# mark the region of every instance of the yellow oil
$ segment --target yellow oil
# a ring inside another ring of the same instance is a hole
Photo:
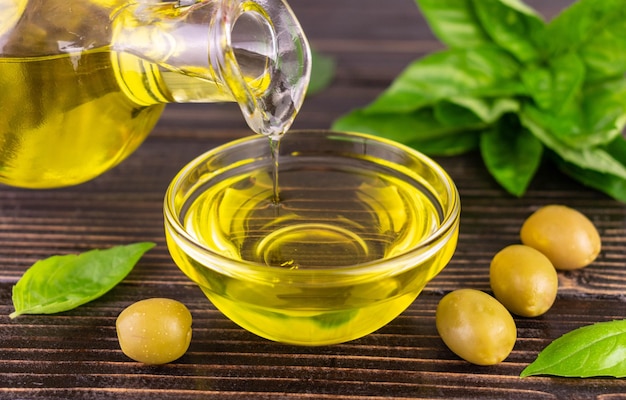
[[[16,58],[0,58],[0,109],[3,115],[0,119],[0,181],[11,185],[35,188],[57,187],[77,184],[95,177],[114,166],[135,150],[148,134],[158,120],[164,105],[160,104],[151,106],[139,105],[129,100],[118,85],[109,51],[92,51],[73,56],[69,55],[22,59]]]
[[[254,262],[273,267],[304,268],[338,268],[389,258],[413,248],[440,225],[439,214],[431,198],[414,186],[397,178],[370,173],[366,170],[343,170],[334,166],[326,168],[304,168],[300,165],[296,170],[280,169],[280,203],[273,202],[273,186],[271,170],[262,169],[231,177],[203,191],[189,206],[184,219],[186,231],[211,249],[229,258]],[[281,168],[287,160],[281,159]]]
[[[166,104],[172,102],[204,102],[233,101],[233,96],[224,85],[214,81],[212,72],[207,70],[182,72],[165,69],[130,54],[113,52],[105,47],[88,51],[45,57],[13,58],[0,58],[0,108],[3,116],[0,120],[0,182],[16,186],[35,188],[61,187],[81,183],[100,175],[126,158],[142,143],[157,122]],[[262,91],[268,86],[268,74],[244,78],[251,89]]]
[[[208,56],[222,50],[207,48],[209,39],[190,38],[183,22],[191,8],[177,6],[173,3],[144,0],[134,3],[118,0],[96,0],[68,3],[61,0],[13,0],[0,11],[0,142],[0,183],[31,188],[60,187],[82,183],[99,175],[121,162],[141,144],[156,124],[166,103],[244,101],[264,95],[271,83],[269,66],[271,54],[258,54],[238,47],[224,54],[227,62],[238,67],[216,74]],[[262,132],[264,120],[251,127],[254,131]],[[272,110],[262,109],[263,115],[272,115]],[[257,103],[244,105],[254,110]],[[285,123],[291,123],[291,114]]]
[[[352,163],[339,159],[321,159],[312,164],[291,163],[289,157],[280,159],[280,203],[274,201],[273,165],[267,165],[203,186],[196,198],[188,199],[184,207],[183,223],[187,232],[212,251],[232,259],[255,263],[266,267],[255,269],[255,277],[232,277],[226,264],[204,269],[188,250],[177,247],[169,236],[171,253],[179,266],[198,283],[216,307],[241,326],[269,339],[303,345],[319,345],[341,342],[363,336],[390,321],[407,308],[426,284],[449,260],[456,245],[456,233],[445,249],[416,268],[404,268],[399,261],[397,268],[404,271],[373,279],[364,274],[321,285],[329,269],[344,269],[359,264],[384,261],[412,249],[441,224],[441,211],[438,204],[426,190],[397,176],[394,172],[383,167],[372,169],[356,161]],[[280,274],[280,270],[310,271],[304,283],[295,275],[289,278]],[[317,281],[315,271],[322,271]]]

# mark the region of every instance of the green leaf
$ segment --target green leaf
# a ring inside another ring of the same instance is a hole
[[[563,172],[585,185],[607,194],[615,199],[626,203],[626,179],[611,174],[601,173],[587,169],[582,168],[574,164],[565,161],[559,157],[555,157],[554,160],[556,164]],[[620,135],[607,147],[607,151],[614,159],[619,160],[626,166],[626,139]]]
[[[624,0],[579,0],[548,24],[521,0],[416,0],[431,29],[448,48],[414,61],[368,106],[339,118],[333,125],[334,129],[362,131],[386,137],[412,146],[430,155],[452,155],[480,148],[486,166],[497,181],[512,194],[523,195],[545,151],[553,155],[559,167],[580,181],[623,200],[623,181],[626,177],[626,166],[623,154],[614,154],[610,146],[626,127],[626,10]],[[524,128],[504,132],[508,114],[516,114]]]
[[[452,156],[462,154],[479,148],[479,145],[481,130],[468,130],[466,131],[459,131],[446,136],[425,140],[416,139],[406,144],[425,154],[432,156]]]
[[[312,63],[311,76],[307,92],[307,95],[313,95],[320,92],[324,89],[328,87],[334,78],[336,66],[335,61],[333,58],[312,49],[311,51],[312,55]]]
[[[588,67],[588,81],[598,81],[607,78],[620,76],[626,73],[626,35],[623,34],[626,30],[626,15],[623,3],[618,18],[612,20],[617,23],[609,24],[600,32],[590,40],[581,48],[580,53],[585,63]]]
[[[585,117],[585,125],[588,135],[583,138],[575,138],[576,143],[583,141],[591,145],[597,145],[610,143],[623,132],[626,122],[626,79],[621,78],[609,80],[593,85],[587,85],[582,94],[581,104],[579,113]]]
[[[626,165],[626,137],[622,135],[618,136],[605,147],[606,151],[617,160]]]
[[[593,377],[608,376],[620,378],[626,377],[626,320],[615,320],[582,327],[569,332],[553,341],[540,353],[535,361],[529,365],[521,372],[520,376],[525,377],[533,375],[550,375],[568,377]]]
[[[431,29],[443,43],[453,48],[469,48],[478,46],[490,42],[490,40],[480,23],[473,9],[474,0],[415,0],[427,21]]]
[[[453,100],[444,100],[437,103],[433,106],[434,118],[444,126],[474,126],[482,124],[482,120],[473,112],[471,108],[467,107],[462,103],[463,99],[461,99],[461,104],[460,104]],[[470,101],[475,99],[470,98],[465,100],[471,106],[475,105]]]
[[[540,110],[530,105],[525,106],[525,114],[548,131],[558,140],[573,148],[583,149],[595,146],[604,145],[611,142],[616,137],[620,135],[626,125],[626,79],[615,79],[605,81],[599,84],[594,84],[586,86],[574,101],[570,101],[558,114],[544,110]]]
[[[425,107],[413,112],[401,113],[369,113],[363,110],[355,110],[341,117],[333,123],[332,128],[336,130],[364,132],[380,136],[409,145],[429,155],[454,155],[477,149],[479,144],[480,132],[488,127],[505,113],[519,111],[519,103],[513,99],[503,98],[488,99],[472,98],[455,98],[448,101],[442,101],[431,107]]]
[[[626,203],[626,179],[621,178],[610,174],[602,173],[578,167],[574,164],[565,162],[561,158],[555,162],[559,168],[559,169],[579,182],[588,187],[593,188],[610,196],[616,200]]]
[[[480,148],[483,160],[488,170],[500,185],[513,195],[519,197],[523,195],[541,163],[543,152],[543,145],[528,130],[521,126],[515,114],[507,114],[494,129],[484,131],[480,139]]]
[[[535,115],[530,112],[531,108],[526,108],[521,116],[522,124],[526,127],[547,147],[552,150],[565,161],[572,163],[582,168],[592,170],[597,172],[610,174],[626,180],[626,166],[620,160],[616,159],[604,148],[600,146],[579,148],[571,146],[561,141],[548,131],[534,119]]]
[[[561,111],[572,103],[579,95],[584,82],[585,74],[585,67],[582,61],[578,55],[574,53],[567,53],[556,57],[549,60],[546,66],[540,66],[536,64],[530,65],[522,71],[521,76],[522,80],[539,108],[550,112],[557,116]]]
[[[13,302],[15,311],[10,314],[11,319],[23,314],[48,314],[67,311],[93,300],[106,293],[125,278],[144,253],[156,245],[150,242],[141,242],[129,245],[113,247],[105,250],[92,250],[78,255],[72,254],[68,255],[54,256],[38,261],[29,268],[13,288]]]
[[[521,62],[531,62],[540,58],[541,41],[545,28],[545,24],[541,16],[534,10],[518,0],[482,0],[471,2],[483,28],[494,42],[511,53]]]
[[[490,125],[494,123],[506,113],[517,113],[520,109],[519,101],[512,98],[503,97],[497,98],[454,97],[436,104],[438,119],[444,123],[443,119],[456,120],[461,116],[467,114],[468,123],[472,120],[478,119],[486,124]]]
[[[434,53],[410,64],[378,98],[366,108],[367,113],[409,112],[425,106],[432,105],[440,100],[458,97],[483,97],[510,96],[524,93],[524,86],[515,79],[521,67],[519,63],[506,52],[495,46],[484,46],[479,48],[469,49],[453,49]]]
[[[578,0],[552,20],[547,26],[545,37],[549,55],[556,55],[576,50],[581,56],[587,67],[589,81],[622,75],[626,72],[626,21],[626,9],[623,0]]]
[[[438,120],[432,107],[409,113],[369,114],[361,110],[355,110],[333,122],[332,130],[353,131],[373,134],[412,146],[425,153],[432,155],[450,155],[471,150],[477,147],[476,135],[472,131],[485,129],[486,125],[474,118],[476,125],[465,125],[463,120],[461,125],[456,125],[448,121],[444,124]]]

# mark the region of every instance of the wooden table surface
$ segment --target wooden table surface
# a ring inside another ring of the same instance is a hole
[[[214,146],[250,133],[235,104],[169,105],[157,127],[141,148],[117,168],[84,185],[62,189],[37,191],[0,187],[0,399],[8,399],[352,399],[600,399],[605,400],[626,399],[626,379],[570,379],[547,377],[518,378],[519,373],[550,341],[575,328],[595,322],[626,318],[626,206],[576,183],[548,166],[543,167],[524,198],[511,198],[490,178],[477,154],[437,159],[456,181],[462,200],[461,228],[458,248],[451,262],[402,315],[380,330],[354,342],[331,346],[307,348],[274,343],[246,332],[220,314],[175,266],[166,249],[162,224],[162,199],[170,178],[189,160]],[[434,318],[437,303],[446,292],[466,287],[489,291],[488,270],[490,259],[501,247],[519,242],[518,233],[522,222],[535,208],[548,203],[567,204],[587,214],[597,226],[603,239],[603,250],[594,265],[579,271],[559,273],[560,289],[554,308],[539,318],[516,318],[519,338],[509,358],[497,366],[480,367],[464,362],[448,350],[437,335]],[[293,128],[328,128],[337,117],[374,99],[409,62],[439,47],[412,0],[292,0],[292,4],[314,48],[337,59],[337,74],[330,89],[307,99]],[[124,281],[103,297],[69,312],[45,316],[24,316],[10,321],[12,286],[31,264],[50,255],[72,253],[146,240],[157,242]],[[188,353],[174,363],[161,366],[146,366],[129,360],[119,349],[114,326],[118,312],[131,303],[154,295],[175,298],[189,306],[194,318],[193,339]],[[556,14],[569,0],[535,1],[529,2],[547,16]]]

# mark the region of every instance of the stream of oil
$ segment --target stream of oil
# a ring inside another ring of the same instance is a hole
[[[279,180],[278,176],[279,172],[279,160],[280,142],[280,138],[270,138],[269,140],[271,156],[273,166],[272,183],[272,189],[273,193],[272,195],[273,201],[277,207],[280,203]]]

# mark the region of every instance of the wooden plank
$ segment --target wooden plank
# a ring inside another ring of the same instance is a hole
[[[458,248],[450,264],[428,286],[406,312],[379,331],[355,341],[339,345],[308,348],[282,345],[252,335],[225,318],[174,265],[164,243],[162,220],[162,201],[166,186],[179,169],[195,156],[227,141],[251,134],[235,104],[169,105],[155,130],[135,154],[115,169],[86,184],[68,188],[39,191],[0,187],[0,399],[187,399],[452,399],[623,399],[626,382],[616,379],[517,378],[521,370],[551,341],[567,331],[596,322],[626,318],[626,206],[571,180],[545,164],[522,199],[509,196],[490,177],[477,154],[437,159],[455,180],[462,197],[461,229]],[[560,292],[553,309],[539,318],[515,318],[519,337],[512,355],[500,365],[480,368],[460,360],[441,343],[433,323],[438,300],[447,292],[464,286],[489,291],[488,268],[491,257],[503,246],[518,242],[521,223],[535,208],[548,203],[564,203],[585,212],[599,228],[605,247],[594,265],[584,270],[559,273]],[[292,4],[315,47],[337,59],[337,75],[331,88],[307,100],[293,127],[299,129],[326,129],[343,113],[372,101],[410,61],[443,47],[432,36],[412,0],[317,0],[292,0]],[[66,254],[142,240],[153,240],[158,246],[146,254],[125,281],[100,299],[69,312],[50,316],[23,316],[10,321],[12,285],[34,261],[55,254]],[[127,304],[153,295],[171,297],[186,303],[194,317],[194,336],[189,352],[176,362],[163,366],[143,366],[124,357],[115,338],[115,318]],[[527,1],[550,18],[571,1]]]

